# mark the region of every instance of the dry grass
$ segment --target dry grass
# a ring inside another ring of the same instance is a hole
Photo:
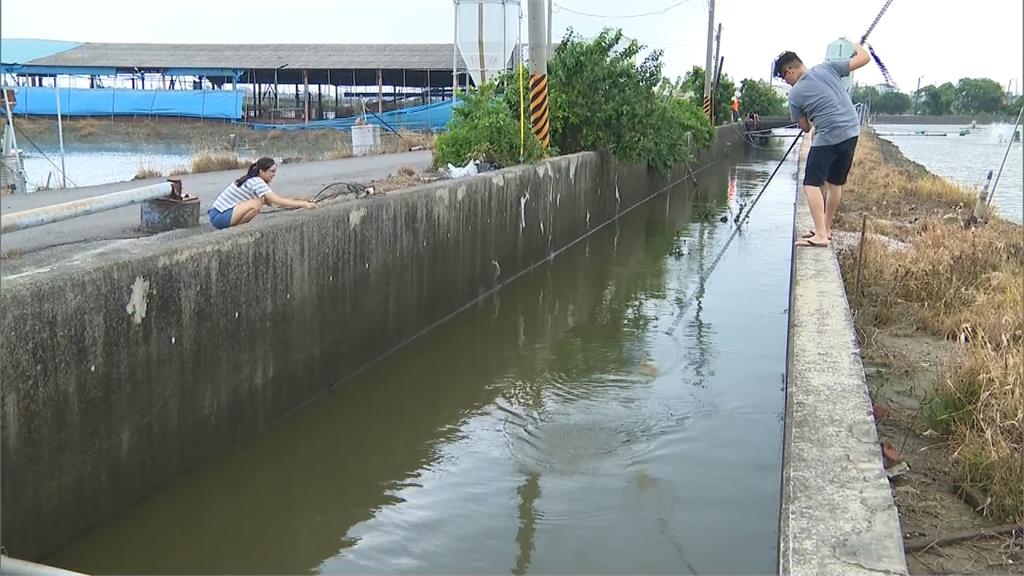
[[[100,124],[100,121],[92,118],[83,118],[69,122],[76,132],[78,137],[82,139],[92,139],[103,134],[103,131]]]
[[[989,513],[994,517],[1007,521],[1024,521],[1024,458],[1022,432],[1024,401],[1022,374],[1024,370],[1024,344],[1019,341],[1008,346],[980,341],[971,344],[952,362],[946,372],[945,382],[930,405],[933,417],[950,435],[956,450],[954,462],[964,483],[978,489],[992,497]]]
[[[901,239],[913,236],[915,224],[925,217],[957,215],[966,207],[973,207],[973,195],[943,179],[927,172],[923,167],[903,157],[895,146],[867,131],[860,138],[848,184],[844,187],[843,208],[837,218],[837,227],[847,229],[859,229],[860,215],[866,213],[870,218],[887,222],[888,229],[878,231],[891,234]]]
[[[136,173],[133,177],[133,180],[141,180],[162,177],[163,173],[147,165],[140,165]]]
[[[340,141],[332,147],[327,149],[323,155],[323,159],[328,160],[334,160],[353,157],[353,152],[351,142]]]
[[[434,148],[435,138],[433,134],[407,131],[400,131],[397,135],[389,132],[382,135],[381,141],[382,148],[385,153],[395,153],[408,152],[414,149],[430,150]]]
[[[421,185],[431,180],[416,172],[415,168],[408,165],[402,165],[396,172],[381,180],[376,180],[371,183],[377,193],[385,193],[397,190],[409,188]]]
[[[228,170],[233,170],[247,167],[249,163],[239,158],[237,154],[233,152],[223,151],[204,150],[193,153],[190,163],[190,172],[197,173]]]
[[[950,436],[954,466],[964,482],[987,493],[993,501],[988,512],[1002,521],[1024,520],[1024,398],[1022,376],[1024,369],[1024,234],[1018,225],[995,219],[980,228],[968,230],[948,214],[958,214],[971,198],[966,192],[911,165],[895,150],[882,151],[875,136],[864,137],[851,178],[851,194],[843,199],[847,219],[859,225],[860,213],[868,213],[871,232],[885,231],[911,244],[909,250],[893,251],[870,239],[865,242],[860,294],[855,294],[857,259],[853,252],[841,256],[849,294],[857,309],[857,320],[860,327],[916,329],[959,342],[959,351],[944,369],[936,394],[926,402],[922,415],[930,427]]]

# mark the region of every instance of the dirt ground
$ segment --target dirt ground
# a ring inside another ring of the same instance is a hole
[[[921,413],[922,406],[932,394],[940,376],[940,368],[953,354],[956,344],[912,329],[889,329],[882,331],[858,326],[869,390],[875,403],[880,442],[891,444],[910,471],[892,480],[893,493],[898,509],[905,542],[922,539],[933,540],[952,533],[995,526],[995,522],[975,510],[960,497],[951,463],[951,450],[947,443],[929,428]],[[1024,575],[1024,542],[1007,537],[992,536],[932,547],[923,551],[906,553],[910,574],[1020,574]]]
[[[929,401],[947,388],[945,380],[955,362],[961,360],[966,345],[941,338],[924,326],[919,317],[893,317],[892,310],[872,308],[880,303],[892,301],[878,298],[878,287],[865,284],[858,299],[855,293],[858,244],[863,215],[867,217],[871,249],[898,252],[910,249],[923,233],[925,221],[958,227],[973,206],[970,197],[906,158],[893,143],[864,133],[844,199],[833,239],[846,281],[851,307],[854,311],[869,390],[873,400],[878,431],[906,546],[921,545],[906,554],[910,574],[1024,574],[1024,540],[1020,535],[987,535],[938,546],[934,540],[958,533],[981,533],[1003,523],[986,516],[985,495],[959,487],[956,448],[930,424],[929,414],[935,411]],[[904,466],[909,468],[901,474],[891,474]]]
[[[878,426],[881,441],[891,444],[911,469],[906,475],[894,479],[892,486],[906,539],[937,538],[945,534],[993,526],[992,521],[976,511],[961,498],[950,465],[949,446],[929,429],[920,416],[921,405],[932,392],[939,376],[938,369],[954,350],[953,344],[928,335],[893,332],[875,333],[865,336],[864,356],[869,387],[876,405],[883,407],[889,412],[879,419]],[[912,574],[1024,574],[1024,543],[999,536],[943,546],[935,546],[922,552],[907,553],[907,561]]]

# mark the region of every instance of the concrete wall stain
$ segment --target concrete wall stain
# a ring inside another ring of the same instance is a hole
[[[135,324],[141,324],[146,315],[150,282],[139,275],[135,280],[130,289],[130,294],[125,309]]]

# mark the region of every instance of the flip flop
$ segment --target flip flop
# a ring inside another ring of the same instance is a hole
[[[804,238],[794,244],[797,246],[818,247],[825,248],[829,247],[829,243],[820,243],[812,241],[809,239]]]
[[[813,230],[807,232],[800,236],[804,239],[812,238],[815,236],[815,232]],[[832,240],[832,235],[830,233],[829,237],[829,240]]]

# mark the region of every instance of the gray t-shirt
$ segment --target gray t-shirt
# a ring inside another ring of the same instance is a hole
[[[840,79],[849,75],[849,61],[831,61],[811,67],[800,80],[789,90],[789,106],[791,117],[795,122],[800,116],[806,116],[815,127],[812,146],[834,145],[859,135],[859,119],[848,92]]]

